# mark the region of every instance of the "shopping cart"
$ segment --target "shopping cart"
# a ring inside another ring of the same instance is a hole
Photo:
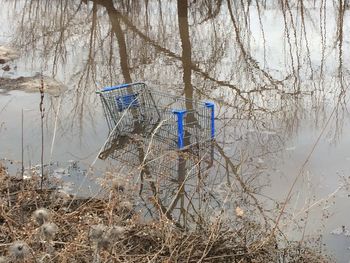
[[[173,219],[183,217],[185,221],[195,218],[198,213],[192,202],[200,204],[204,194],[198,189],[204,184],[204,180],[209,174],[208,170],[213,165],[215,128],[214,117],[214,104],[210,102],[202,102],[192,98],[182,98],[174,94],[163,93],[148,87],[143,83],[133,83],[109,87],[105,88],[98,92],[102,103],[109,130],[109,135],[104,147],[99,156],[103,160],[109,158],[116,161],[118,166],[129,174],[134,175],[135,181],[140,185],[139,196],[148,196],[153,198],[140,198],[144,200],[156,200],[155,209],[161,209],[165,215],[171,214]],[[148,207],[146,211],[152,211]],[[189,211],[190,216],[186,216]]]
[[[194,99],[187,99],[154,90],[152,90],[143,83],[130,83],[105,88],[97,92],[100,96],[108,126],[114,138],[120,138],[131,137],[134,135],[140,135],[145,139],[151,138],[161,144],[160,149],[165,150],[173,150],[178,149],[182,150],[194,149],[204,142],[210,141],[215,137],[214,114],[214,104],[211,102],[201,102]]]

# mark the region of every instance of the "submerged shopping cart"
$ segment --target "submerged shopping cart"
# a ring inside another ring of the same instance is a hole
[[[202,172],[212,165],[213,157],[213,140],[215,135],[214,114],[214,104],[210,102],[201,102],[191,98],[186,99],[151,89],[143,83],[132,83],[109,87],[97,92],[100,96],[108,126],[110,131],[109,139],[100,155],[101,160],[109,157],[136,167],[141,166],[153,173],[168,175],[179,173],[179,168],[181,173],[190,171],[195,172]]]

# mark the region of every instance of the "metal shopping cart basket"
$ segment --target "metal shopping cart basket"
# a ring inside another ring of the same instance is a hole
[[[145,133],[146,131],[139,130],[142,128],[153,127],[161,118],[149,89],[144,83],[133,83],[131,84],[124,84],[115,86],[107,87],[97,92],[100,96],[108,126],[111,131],[116,128],[120,135],[135,133]]]
[[[132,165],[140,165],[140,163],[153,163],[156,168],[161,169],[167,163],[171,166],[168,160],[162,164],[159,164],[160,156],[169,156],[171,152],[181,152],[198,160],[204,159],[202,155],[208,153],[208,146],[215,136],[214,115],[214,104],[210,102],[201,102],[194,99],[187,99],[154,90],[148,87],[143,83],[130,83],[105,88],[98,92],[102,102],[106,119],[111,133],[108,141],[104,149],[100,155],[101,160],[109,157],[123,161]]]

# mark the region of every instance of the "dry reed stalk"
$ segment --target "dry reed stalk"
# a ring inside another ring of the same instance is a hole
[[[41,85],[39,89],[40,93],[40,102],[39,107],[40,111],[41,123],[41,174],[40,189],[43,190],[44,172],[44,110],[45,112],[44,105],[44,85],[43,74],[41,71]]]

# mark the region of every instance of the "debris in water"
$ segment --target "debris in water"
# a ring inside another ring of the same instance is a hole
[[[297,148],[294,146],[290,146],[292,147],[288,147],[284,150],[289,151],[293,151]]]
[[[11,69],[9,65],[5,65],[7,66],[2,67],[2,70],[7,71],[9,71]]]
[[[348,237],[349,235],[350,237],[350,230],[348,229],[343,225],[344,226],[342,226],[331,231],[330,233],[334,235],[343,235]]]
[[[270,135],[276,135],[276,132],[275,131],[271,131],[265,130],[267,131],[262,131],[261,134]]]

